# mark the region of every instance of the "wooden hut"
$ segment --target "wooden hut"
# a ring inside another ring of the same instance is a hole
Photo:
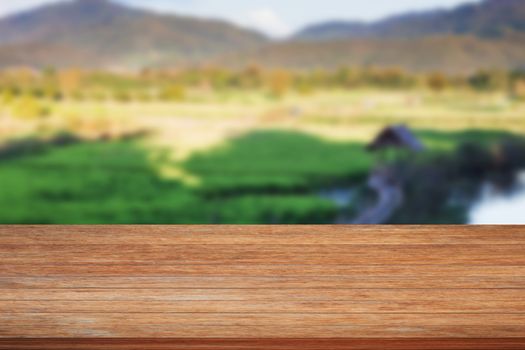
[[[373,152],[393,149],[404,150],[415,152],[422,152],[425,148],[423,144],[415,134],[405,125],[396,125],[387,127],[381,131],[378,135],[367,147],[368,150]]]

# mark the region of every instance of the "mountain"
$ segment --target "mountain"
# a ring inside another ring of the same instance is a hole
[[[55,65],[116,66],[128,67],[205,60],[212,56],[226,53],[232,50],[247,50],[263,44],[268,40],[262,35],[221,21],[160,14],[131,8],[105,0],[75,0],[41,7],[0,20],[0,65],[32,64],[37,66],[51,64]]]
[[[286,67],[294,69],[335,68],[342,66],[367,66],[400,67],[410,71],[441,71],[453,73],[468,73],[485,68],[500,68],[504,69],[525,68],[525,0],[488,0],[464,5],[448,10],[437,10],[396,16],[372,23],[352,22],[328,22],[310,26],[293,37],[283,41],[271,41],[259,33],[237,27],[222,21],[161,14],[127,7],[109,0],[71,0],[45,6],[0,19],[0,67],[26,65],[39,67],[54,66],[74,66],[100,68],[139,68],[147,66],[172,66],[184,64],[209,63],[238,67],[254,63],[272,67]]]
[[[270,67],[282,67],[305,70],[310,69],[332,69],[345,66],[350,67],[396,67],[412,72],[431,72],[438,71],[453,74],[470,74],[482,69],[525,69],[525,34],[513,34],[497,40],[469,36],[447,35],[416,38],[361,38],[334,40],[312,41],[289,41],[263,47],[253,51],[249,54],[242,54],[225,60],[224,64],[234,62],[240,67],[252,63]]]
[[[242,65],[251,62],[274,66],[304,69],[323,68],[336,68],[342,66],[362,66],[399,67],[409,71],[419,72],[438,71],[459,74],[468,74],[481,69],[525,69],[525,0],[487,0],[460,6],[450,10],[438,10],[394,16],[380,21],[369,23],[351,21],[327,22],[308,27],[287,41],[258,48],[246,56],[238,57]]]
[[[525,0],[487,0],[482,2],[463,5],[450,10],[439,10],[394,16],[375,22],[369,23],[350,21],[334,21],[317,24],[307,27],[295,35],[294,39],[308,41],[353,38],[413,38],[440,35],[472,35],[485,38],[496,38],[504,36],[510,33],[525,32]]]

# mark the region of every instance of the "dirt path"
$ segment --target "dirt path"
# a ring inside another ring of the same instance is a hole
[[[402,205],[404,198],[402,189],[398,181],[395,181],[391,171],[384,169],[379,171],[374,172],[371,176],[368,183],[369,187],[373,189],[378,194],[378,202],[374,207],[367,209],[363,212],[355,219],[350,222],[352,224],[383,224],[389,220],[397,209]]]

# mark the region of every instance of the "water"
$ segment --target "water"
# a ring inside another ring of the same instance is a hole
[[[517,178],[516,183],[511,192],[502,190],[493,184],[489,183],[484,184],[481,193],[479,200],[470,208],[469,217],[469,224],[525,224],[525,172],[521,172]]]
[[[338,187],[334,188],[330,188],[322,190],[319,194],[321,198],[329,200],[336,204],[338,208],[345,208],[349,206],[355,198],[356,192],[355,188],[341,188]]]

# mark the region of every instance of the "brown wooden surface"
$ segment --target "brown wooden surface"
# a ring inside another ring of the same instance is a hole
[[[520,339],[421,339],[316,339],[309,338],[305,339],[182,339],[137,339],[132,339],[4,339],[0,339],[0,350],[22,349],[27,350],[223,350],[227,349],[244,350],[465,350],[469,349],[484,350],[524,350],[524,342]]]
[[[0,349],[218,349],[443,349],[525,349],[525,227],[404,226],[116,226],[0,226]],[[71,340],[74,338],[109,338],[105,340]],[[23,341],[12,338],[42,338]],[[130,338],[150,338],[141,342]]]

